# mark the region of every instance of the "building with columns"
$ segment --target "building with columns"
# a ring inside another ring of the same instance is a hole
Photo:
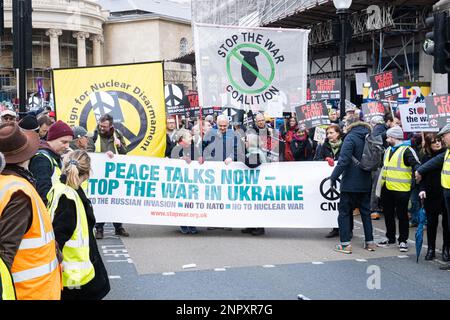
[[[109,14],[96,1],[80,0],[33,0],[33,33],[32,37],[33,45],[33,69],[29,70],[27,75],[28,81],[27,85],[28,93],[36,92],[36,78],[42,77],[44,86],[47,92],[51,90],[50,68],[63,68],[102,64],[103,50],[103,26]],[[16,76],[13,68],[12,7],[12,0],[5,0],[4,6],[5,28],[5,34],[0,40],[0,83],[3,87],[0,91],[0,101],[10,100],[16,96]]]
[[[44,87],[47,92],[51,92],[51,68],[67,68],[161,60],[169,60],[180,55],[180,51],[192,46],[190,18],[190,7],[163,0],[156,1],[124,0],[32,0],[33,16],[33,68],[27,71],[27,90],[29,95],[37,91],[36,78],[43,78]],[[16,73],[13,67],[12,0],[4,0],[5,34],[0,39],[0,102],[12,100],[16,97]],[[165,64],[167,82],[182,82],[188,87],[192,87],[191,67],[174,63]]]

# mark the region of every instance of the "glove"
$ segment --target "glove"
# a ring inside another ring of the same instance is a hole
[[[423,200],[424,199],[426,198],[426,192],[425,191],[421,191],[419,194],[419,198]]]
[[[334,159],[330,157],[328,157],[324,159],[328,162],[329,166],[334,167]]]
[[[337,190],[336,189],[336,181],[334,180],[330,180],[331,189]]]

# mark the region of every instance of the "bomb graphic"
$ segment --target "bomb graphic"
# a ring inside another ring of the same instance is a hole
[[[259,71],[257,63],[256,58],[259,54],[259,52],[245,51],[240,51],[240,52],[244,58],[244,61],[247,63],[254,69],[258,72]],[[253,72],[252,72],[243,64],[241,67],[242,78],[247,85],[251,87],[255,84],[257,77]]]

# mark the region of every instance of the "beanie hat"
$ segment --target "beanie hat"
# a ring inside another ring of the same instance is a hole
[[[31,115],[27,115],[18,123],[21,128],[25,130],[35,131],[39,131],[39,125],[37,120],[35,116]]]
[[[398,126],[397,126],[390,128],[386,133],[387,137],[391,137],[400,140],[404,140],[404,134],[402,128]]]
[[[74,135],[73,130],[64,122],[60,120],[56,122],[49,128],[47,137],[47,141],[52,141],[65,136],[69,136],[73,137]]]

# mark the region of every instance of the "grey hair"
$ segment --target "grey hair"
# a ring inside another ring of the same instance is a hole
[[[221,114],[217,117],[217,121],[216,121],[217,123],[222,120],[227,121],[227,123],[229,123],[229,119],[228,116],[225,115],[225,114]]]
[[[175,138],[177,142],[182,138],[184,138],[186,140],[191,138],[192,136],[191,132],[189,130],[185,129],[179,129],[175,135]]]

